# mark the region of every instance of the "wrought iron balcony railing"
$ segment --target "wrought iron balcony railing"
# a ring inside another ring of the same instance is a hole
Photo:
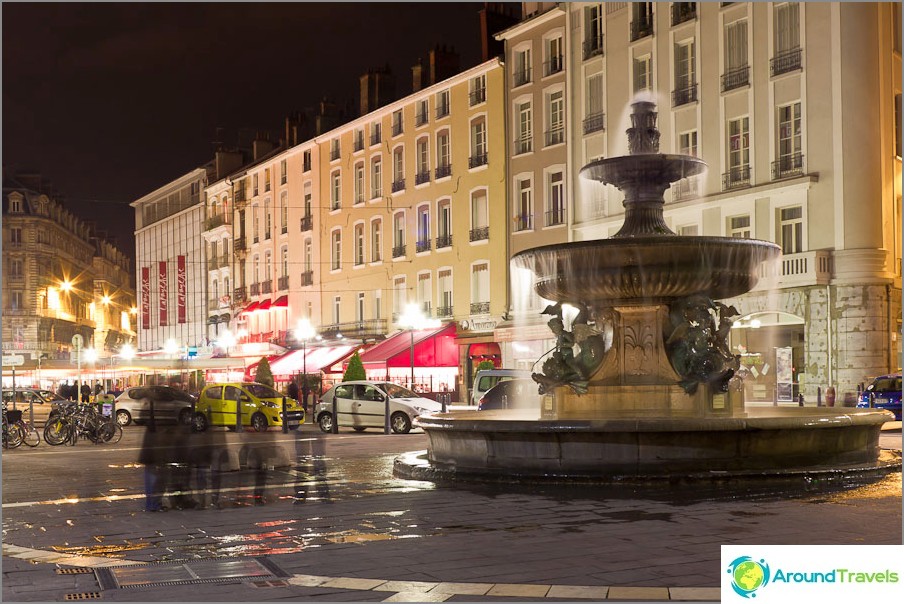
[[[415,184],[418,185],[430,182],[430,173],[429,168],[424,170],[416,173],[415,178]]]
[[[549,76],[561,72],[563,69],[564,61],[562,55],[557,55],[549,58],[544,64],[544,76]]]
[[[392,182],[391,189],[393,193],[404,190],[405,188],[405,178],[398,178]]]
[[[486,152],[473,155],[469,158],[469,168],[473,168],[488,164],[488,156]]]
[[[563,143],[565,136],[565,131],[564,126],[560,126],[546,131],[546,147],[550,146]]]
[[[697,101],[697,91],[698,85],[695,83],[672,91],[672,101],[673,107],[675,107]]]
[[[339,147],[331,149],[330,156],[330,161],[334,161],[339,159],[341,154]]]
[[[770,63],[771,75],[774,76],[796,70],[801,69],[801,62],[802,52],[801,48],[797,47],[780,53],[771,59]]]
[[[451,175],[452,172],[450,164],[446,164],[440,165],[435,169],[435,177],[437,180]]]
[[[403,125],[401,122],[397,122],[393,124],[392,125],[392,136],[397,136],[402,134],[403,130]]]
[[[470,305],[470,314],[473,315],[488,314],[490,311],[490,301],[484,302],[472,302]]]
[[[518,87],[526,84],[531,82],[531,67],[527,67],[513,74],[514,82],[514,87]]]
[[[236,253],[243,252],[247,251],[247,239],[243,236],[234,239],[233,245],[233,249]]]
[[[480,88],[473,91],[469,93],[469,106],[474,106],[478,104],[482,103],[486,101],[486,88]]]
[[[438,306],[436,309],[436,318],[447,318],[453,316],[453,306]]]
[[[451,247],[452,243],[452,234],[447,234],[445,235],[441,235],[436,238],[436,248],[439,249],[447,247]]]
[[[684,22],[696,19],[697,15],[697,11],[696,2],[674,2],[671,7],[671,25],[674,26]]]
[[[285,275],[278,278],[277,285],[279,291],[284,291],[289,289],[289,275]]]
[[[426,124],[428,121],[428,116],[426,111],[420,111],[415,114],[415,125],[420,126]]]
[[[518,155],[531,152],[532,150],[532,138],[529,137],[521,139],[516,139],[514,142],[514,154]]]
[[[635,41],[647,36],[653,35],[653,25],[652,21],[643,19],[645,20],[632,21],[630,25],[630,36],[631,41]]]
[[[721,90],[724,92],[749,85],[749,65],[744,65],[738,68],[730,70],[721,76]]]
[[[532,230],[533,215],[531,214],[522,214],[513,218],[514,224],[514,231],[517,232]]]
[[[416,252],[418,253],[423,252],[430,251],[432,247],[430,238],[416,241]]]
[[[268,294],[272,293],[272,283],[273,285],[272,279],[268,279],[261,282],[261,294]]]
[[[801,175],[803,172],[803,155],[800,153],[794,153],[794,154],[783,156],[776,161],[772,162],[772,179],[776,180],[792,176]]]
[[[243,303],[248,300],[247,288],[244,286],[234,288],[233,293],[233,300],[236,304]]]
[[[300,229],[302,232],[311,231],[313,227],[313,215],[307,215],[300,218]]]
[[[381,143],[381,134],[380,132],[376,132],[372,134],[371,133],[370,141],[370,145],[372,146],[377,145]]]
[[[227,224],[227,217],[225,213],[221,213],[208,217],[205,223],[205,230],[210,230]]]
[[[364,138],[363,134],[362,134],[355,137],[353,145],[354,151],[357,152],[364,150]]]
[[[313,270],[303,271],[300,275],[300,286],[309,286],[313,285]]]
[[[583,42],[583,58],[586,60],[592,57],[604,54],[604,34],[600,33],[590,37]]]
[[[470,229],[469,234],[469,239],[471,242],[489,240],[489,229],[488,225],[483,227],[478,227]]]
[[[450,114],[450,105],[447,103],[442,103],[436,106],[436,119],[440,119]]]
[[[335,338],[340,334],[346,338],[365,339],[381,339],[385,337],[388,328],[386,319],[372,319],[351,322],[335,323],[322,326],[320,330],[321,336],[327,339]]]
[[[252,283],[250,286],[250,295],[252,296],[256,296],[260,295],[261,291],[261,284],[259,283]]]
[[[598,112],[588,115],[583,121],[583,130],[584,134],[589,134],[593,132],[601,131],[605,130],[605,112]]]
[[[750,186],[750,169],[749,165],[744,165],[731,168],[728,172],[723,173],[722,184],[723,191],[742,187]]]
[[[395,258],[404,257],[406,253],[406,247],[403,243],[402,245],[397,245],[392,248],[392,257]]]
[[[562,208],[557,208],[547,211],[545,216],[546,220],[546,226],[552,226],[561,225],[565,223],[565,207],[560,207]]]

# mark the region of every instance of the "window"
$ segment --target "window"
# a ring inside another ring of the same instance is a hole
[[[695,41],[691,39],[675,45],[675,90],[673,94],[673,106],[680,106],[697,100],[697,88],[695,74]]]
[[[437,133],[437,157],[436,178],[440,179],[451,175],[450,142],[448,129]]]
[[[378,262],[382,261],[382,219],[376,219],[371,222],[371,262]]]
[[[778,160],[773,167],[773,178],[779,178],[802,173],[801,134],[801,104],[799,102],[784,106],[778,107]]]
[[[416,157],[417,169],[415,177],[415,184],[417,185],[429,182],[430,178],[430,171],[428,150],[429,146],[429,140],[426,136],[416,141]]]
[[[698,236],[698,225],[693,224],[691,225],[682,225],[677,228],[677,234],[681,236]]]
[[[259,176],[258,174],[254,174],[252,178],[252,187],[253,195],[256,196],[259,194]]]
[[[482,189],[472,193],[471,198],[471,222],[470,241],[480,241],[487,240],[489,231],[488,222],[488,201],[486,189]]]
[[[797,207],[784,208],[780,210],[781,245],[783,254],[788,254],[801,253],[803,248],[803,230],[802,207],[796,206]]]
[[[771,75],[774,76],[796,70],[801,68],[801,61],[799,11],[799,5],[795,2],[784,3],[774,6],[774,56],[771,61]],[[896,30],[900,25],[899,21],[896,25]]]
[[[269,250],[265,252],[264,259],[264,264],[265,282],[269,283],[272,278],[272,254]],[[265,291],[262,293],[269,293],[269,291]]]
[[[750,215],[744,215],[742,216],[737,216],[729,218],[729,236],[735,238],[751,238]]]
[[[530,101],[517,104],[518,126],[517,124],[518,138],[515,142],[515,153],[518,154],[532,152],[532,110]]]
[[[260,257],[256,255],[253,260],[252,273],[253,273],[252,288],[251,295],[259,295],[260,275]],[[257,291],[254,291],[255,286],[257,286]]]
[[[10,230],[10,244],[15,247],[19,247],[23,244],[22,229],[18,227],[12,227]]]
[[[472,265],[471,288],[471,314],[485,314],[489,313],[490,307],[489,303],[490,297],[490,282],[489,265],[485,262],[480,262]]]
[[[653,34],[653,2],[631,2],[632,16],[630,37],[631,41],[635,41],[639,39]]]
[[[331,235],[331,270],[341,270],[341,230],[334,230]]]
[[[9,201],[9,212],[14,213],[22,213],[22,199],[17,196],[10,196]]]
[[[415,117],[415,126],[420,126],[426,124],[428,121],[429,106],[429,102],[426,98],[417,102],[417,107]]]
[[[359,128],[354,130],[353,137],[353,146],[354,152],[358,152],[364,150],[364,132],[363,128]]]
[[[514,231],[524,231],[532,229],[533,210],[532,191],[532,183],[531,178],[521,178],[517,182],[516,214],[514,218],[515,225]]]
[[[288,231],[288,195],[285,191],[281,193],[280,200],[280,217],[281,233],[285,235]]]
[[[364,265],[365,261],[365,244],[364,223],[359,223],[354,226],[355,248],[355,257],[354,262],[356,266]]]
[[[265,192],[269,192],[271,189],[271,172],[270,168],[266,168],[264,172],[265,176]]]
[[[698,156],[697,143],[697,130],[681,133],[679,136],[679,154],[688,155],[696,157]]]
[[[382,290],[373,290],[373,311],[372,315],[375,320],[380,320],[382,317]]]
[[[287,160],[283,159],[280,164],[280,184],[287,184]]]
[[[469,82],[469,105],[472,106],[485,102],[486,98],[486,78],[485,74],[482,74],[473,78]]]
[[[561,72],[563,67],[562,37],[558,36],[552,38],[546,39],[544,43],[544,50],[546,55],[544,76],[552,75]]]
[[[382,163],[380,157],[375,157],[371,163],[371,199],[376,199],[382,196]]]
[[[10,306],[11,310],[20,310],[24,308],[23,303],[23,295],[21,291],[11,291],[10,294]]]
[[[398,317],[402,315],[407,301],[407,294],[406,279],[404,276],[394,277],[393,284],[393,320],[397,320]]]
[[[551,93],[547,95],[547,122],[549,126],[546,139],[546,146],[560,144],[564,142],[564,93],[560,90]]]
[[[371,123],[370,130],[371,134],[370,141],[371,146],[380,144],[382,138],[381,134],[382,130],[382,125],[380,121],[376,121]]]
[[[267,198],[264,203],[264,239],[267,240],[271,238],[272,217],[271,212],[271,201]]]
[[[430,273],[422,273],[417,276],[418,281],[417,286],[417,299],[418,303],[425,315],[430,316],[432,312],[432,279]]]
[[[309,172],[312,168],[312,154],[310,150],[303,151],[303,172]]]
[[[596,73],[588,77],[586,91],[587,92],[585,110],[585,116],[583,124],[583,130],[585,134],[603,130],[605,126],[603,106],[604,92],[603,88],[604,78],[602,73]]]
[[[452,242],[451,231],[452,226],[451,221],[451,204],[449,200],[443,200],[438,202],[437,209],[437,232],[436,247],[437,249],[451,246]]]
[[[673,26],[696,18],[696,2],[672,2],[672,17],[671,22]]]
[[[547,199],[546,226],[550,226],[561,225],[565,223],[565,206],[564,183],[563,172],[559,171],[548,174]]]
[[[404,149],[400,146],[393,150],[393,175],[392,192],[394,193],[405,189],[404,170]]]
[[[304,214],[307,218],[312,216],[312,183],[308,182],[304,186]]]
[[[392,135],[395,136],[402,134],[403,130],[403,117],[402,110],[400,109],[392,112]]]
[[[438,307],[436,313],[436,317],[451,317],[453,314],[453,306],[452,273],[451,269],[442,269],[438,271]]]
[[[341,316],[340,312],[341,306],[341,296],[336,296],[333,298],[332,313],[332,321],[334,325],[338,325],[341,321]]]
[[[393,258],[401,257],[405,255],[405,217],[404,212],[397,212],[393,218]]]
[[[485,117],[480,117],[471,122],[470,131],[471,155],[469,159],[469,168],[472,168],[487,164],[487,149],[486,126]]]
[[[360,292],[357,294],[356,315],[356,321],[360,323],[364,321],[365,313],[364,306],[365,308],[365,296],[364,292]]]
[[[307,273],[311,273],[313,270],[313,246],[312,239],[306,237],[304,247],[304,271]]]
[[[729,139],[729,172],[723,175],[723,189],[749,185],[750,181],[749,164],[749,117],[744,117],[729,121],[728,135]]]
[[[417,229],[416,252],[424,252],[431,250],[430,223],[430,217],[429,206],[424,205],[417,208]]]
[[[584,30],[583,55],[585,60],[597,55],[603,54],[602,8],[602,4],[596,3],[584,8]]]
[[[450,111],[450,91],[447,89],[436,94],[436,111],[437,119],[439,119],[449,115]]]
[[[364,189],[365,185],[365,178],[364,163],[362,162],[355,165],[355,175],[354,188],[355,204],[363,203],[365,199]]]
[[[337,138],[330,140],[330,160],[333,161],[340,159],[340,140]]]
[[[644,91],[652,91],[652,63],[650,54],[635,57],[633,67],[633,76],[634,83],[633,90],[635,94]]]
[[[749,81],[749,69],[747,57],[748,42],[747,37],[747,20],[741,20],[725,25],[725,73],[722,77],[722,90],[726,91],[748,85]]]
[[[258,243],[259,239],[260,223],[259,208],[256,204],[252,208],[252,218],[253,232],[252,234],[254,243]]]
[[[340,173],[338,170],[331,173],[331,185],[330,189],[331,199],[331,210],[339,210],[341,207],[341,180]]]
[[[13,277],[19,278],[24,275],[23,268],[23,261],[20,259],[11,259],[10,261],[9,270],[10,276]]]
[[[515,87],[529,83],[531,80],[531,48],[526,48],[521,50],[516,50],[514,54],[514,67],[513,74]]]

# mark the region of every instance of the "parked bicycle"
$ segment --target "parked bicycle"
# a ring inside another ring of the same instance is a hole
[[[4,448],[15,448],[19,446],[23,443],[30,447],[34,447],[38,445],[41,439],[39,433],[29,422],[25,421],[21,410],[9,410],[4,402],[3,407],[3,444]]]
[[[97,444],[118,442],[122,436],[122,428],[113,418],[105,416],[98,412],[95,405],[74,402],[55,404],[45,425],[44,434],[44,439],[48,444],[55,446],[65,444],[75,445],[80,437],[85,438]]]

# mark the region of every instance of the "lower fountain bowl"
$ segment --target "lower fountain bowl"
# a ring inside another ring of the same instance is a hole
[[[493,479],[505,481],[529,478],[556,481],[590,480],[607,482],[767,476],[783,477],[852,472],[883,472],[901,468],[901,455],[880,454],[878,439],[882,425],[894,418],[886,411],[845,409],[753,408],[742,418],[711,418],[599,419],[541,420],[538,412],[501,411],[491,412],[463,411],[422,416],[417,421],[429,437],[427,459],[397,459],[395,471],[402,478]]]

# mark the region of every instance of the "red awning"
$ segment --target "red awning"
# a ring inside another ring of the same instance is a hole
[[[277,308],[281,307],[286,308],[288,307],[288,295],[284,295],[279,297],[276,301],[272,303],[271,308]]]
[[[455,342],[456,330],[453,322],[436,329],[418,330],[413,331],[414,341],[414,366],[419,367],[459,367],[458,346]],[[405,330],[394,335],[364,352],[360,358],[366,370],[382,369],[389,367],[408,367],[411,363],[411,352],[412,332]]]
[[[472,358],[477,357],[488,357],[497,356],[501,357],[501,351],[498,343],[492,342],[486,343],[477,343],[470,345],[468,352],[468,356]]]
[[[269,310],[271,306],[272,302],[268,299],[261,302],[255,310],[260,311]]]
[[[286,379],[291,376],[307,371],[308,374],[317,373],[332,366],[350,356],[357,350],[360,346],[338,346],[334,347],[308,347],[303,350],[293,350],[288,352],[271,362],[271,371],[274,377],[280,379]]]
[[[259,304],[258,302],[252,302],[252,303],[245,307],[241,312],[243,314],[252,312],[256,310]]]

